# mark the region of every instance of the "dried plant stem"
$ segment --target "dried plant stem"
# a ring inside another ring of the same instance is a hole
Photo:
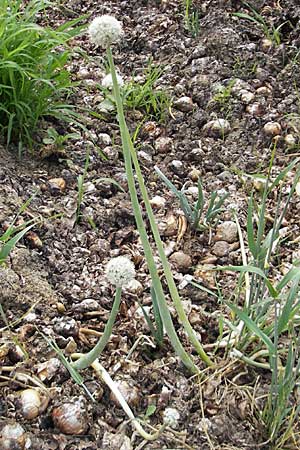
[[[117,400],[124,411],[131,421],[136,430],[141,436],[144,440],[151,441],[156,440],[166,427],[164,423],[159,430],[152,434],[146,432],[141,425],[134,415],[128,404],[116,384],[105,369],[100,363],[98,358],[91,363],[91,365],[98,377],[106,384],[114,395]],[[79,361],[86,356],[79,353],[75,353],[71,355],[73,359],[79,358]]]

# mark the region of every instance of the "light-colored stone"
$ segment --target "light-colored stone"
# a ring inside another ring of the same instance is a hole
[[[213,245],[212,252],[213,254],[219,257],[222,257],[227,256],[230,250],[230,245],[225,241],[218,241]]]
[[[264,126],[264,131],[266,135],[271,136],[275,136],[280,135],[281,131],[281,125],[277,122],[267,122]]]
[[[229,243],[231,243],[235,242],[238,238],[238,231],[236,223],[232,221],[226,221],[220,224],[219,224],[217,228],[217,232],[215,238],[216,241],[225,241]]]
[[[231,128],[229,121],[225,119],[220,118],[209,121],[205,126],[204,124],[203,130],[206,134],[212,137],[221,138],[225,136],[230,132]]]
[[[191,98],[187,96],[183,96],[178,99],[173,103],[174,107],[180,111],[185,112],[189,112],[193,110],[195,105],[194,104]]]
[[[170,260],[175,266],[179,271],[186,272],[190,269],[192,264],[192,260],[190,256],[181,251],[180,251],[173,253],[170,258]]]

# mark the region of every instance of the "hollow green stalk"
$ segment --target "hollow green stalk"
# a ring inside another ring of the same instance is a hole
[[[117,107],[118,117],[122,141],[124,158],[128,184],[130,194],[137,227],[139,232],[144,250],[146,261],[147,261],[154,289],[157,296],[160,313],[163,321],[164,326],[174,349],[174,350],[186,367],[194,373],[199,373],[199,370],[190,357],[184,349],[178,337],[172,321],[159,276],[147,234],[138,199],[135,183],[132,165],[132,158],[131,149],[132,143],[125,119],[122,102],[119,90],[114,63],[110,47],[107,52],[113,82],[115,99]]]
[[[182,324],[192,344],[202,360],[209,366],[213,365],[213,363],[205,351],[197,338],[193,329],[189,322],[183,307],[172,273],[168,260],[166,256],[152,209],[147,191],[136,154],[126,123],[123,111],[122,103],[119,91],[118,85],[116,84],[114,91],[117,106],[120,129],[122,123],[124,139],[126,142],[133,162],[137,177],[138,182],[146,209],[148,217],[156,244],[170,293],[172,299],[180,321]],[[108,50],[108,57],[113,80],[114,81],[115,68],[110,48]],[[130,170],[132,171],[131,162],[130,164]]]
[[[116,319],[119,309],[121,298],[122,287],[117,287],[116,290],[114,301],[109,318],[102,335],[93,349],[86,354],[81,355],[81,356],[77,361],[73,363],[73,367],[78,370],[81,370],[86,368],[93,364],[93,363],[101,354],[103,350],[108,342],[110,338],[112,333],[112,329]]]

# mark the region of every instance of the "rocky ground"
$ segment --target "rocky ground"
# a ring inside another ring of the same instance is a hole
[[[87,52],[89,59],[77,53],[70,66],[73,79],[81,82],[73,99],[75,106],[99,113],[102,118],[94,118],[86,112],[88,133],[78,130],[80,138],[66,141],[63,151],[40,143],[34,156],[27,154],[19,161],[13,148],[0,148],[0,224],[3,230],[28,198],[35,196],[18,221],[40,218],[40,222],[11,253],[7,266],[0,268],[2,306],[10,327],[1,322],[0,416],[2,425],[16,420],[26,432],[26,449],[111,449],[171,449],[218,450],[271,449],[259,413],[263,396],[269,391],[270,373],[243,364],[220,351],[215,354],[217,369],[206,371],[204,381],[190,376],[176,358],[167,338],[161,348],[156,347],[141,313],[138,301],[150,306],[150,280],[130,203],[117,123],[114,115],[101,112],[102,93],[98,86],[105,73],[104,55],[93,47],[85,33],[73,43]],[[136,146],[163,240],[190,320],[206,348],[212,351],[219,334],[219,315],[228,313],[224,305],[208,294],[184,282],[189,274],[212,290],[216,288],[216,282],[209,269],[217,265],[241,264],[241,254],[233,210],[244,230],[248,196],[254,185],[246,174],[266,173],[272,149],[276,142],[275,173],[291,162],[299,152],[300,138],[299,6],[297,0],[266,1],[252,0],[251,4],[262,17],[271,35],[259,24],[233,16],[235,12],[252,13],[242,2],[233,0],[193,1],[199,16],[199,29],[195,36],[185,27],[183,2],[178,0],[116,0],[97,2],[87,0],[57,1],[57,6],[42,20],[54,26],[84,13],[114,15],[124,23],[125,39],[114,50],[116,65],[127,83],[135,76],[142,80],[149,61],[164,69],[155,89],[161,89],[170,97],[170,105],[162,118],[141,110],[127,110],[127,119],[132,134],[139,125]],[[103,330],[111,308],[114,291],[104,277],[104,268],[111,257],[127,254],[135,263],[138,283],[124,293],[113,335],[100,360],[112,377],[122,383],[132,409],[146,423],[157,429],[167,406],[180,410],[178,429],[165,431],[155,442],[146,442],[135,432],[123,411],[91,369],[82,372],[85,384],[96,400],[92,402],[81,387],[74,382],[42,335],[55,340],[66,356],[77,351],[88,351]],[[229,194],[218,224],[203,232],[195,232],[185,224],[179,204],[153,171],[156,164],[178,188],[186,184],[191,201],[195,201],[197,181],[200,175],[206,197],[215,191]],[[22,408],[21,390],[39,384],[46,386],[48,399],[40,406],[36,417],[28,420]],[[57,409],[63,405],[78,415],[79,433],[66,431],[56,417],[67,413]],[[296,197],[286,219],[293,241],[299,234],[299,202]],[[290,263],[299,252],[298,244],[287,243],[282,251],[283,262]],[[217,275],[225,296],[234,289],[235,276]],[[78,177],[83,174],[88,152],[90,161],[84,178],[84,193],[78,216]],[[178,332],[187,349],[191,351],[171,306]],[[62,124],[54,124],[61,135],[75,130]],[[272,30],[280,26],[280,37],[277,43]],[[155,405],[149,418],[146,413],[150,405]],[[294,441],[288,449],[300,448]],[[107,182],[102,178],[110,178],[119,183]],[[18,343],[26,352],[20,352]]]

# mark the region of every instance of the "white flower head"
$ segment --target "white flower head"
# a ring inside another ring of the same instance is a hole
[[[112,89],[113,87],[113,83],[112,76],[109,72],[102,80],[101,83],[102,87],[109,89]],[[124,81],[122,77],[118,74],[116,74],[118,86],[120,87],[124,86]]]
[[[164,424],[172,428],[177,428],[179,419],[180,419],[180,414],[178,410],[174,408],[166,408],[163,414],[163,420]]]
[[[111,283],[117,287],[123,287],[127,285],[131,280],[135,278],[135,268],[133,263],[128,258],[123,256],[119,256],[114,258],[109,261],[106,267],[106,277]]]
[[[97,46],[99,46],[104,49],[108,48],[111,44],[116,43],[120,40],[123,34],[122,24],[115,17],[108,15],[104,15],[95,18],[89,26],[88,31],[91,42]]]

